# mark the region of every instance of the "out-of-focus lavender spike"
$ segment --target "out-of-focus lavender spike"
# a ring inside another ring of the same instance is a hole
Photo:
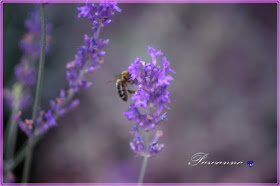
[[[35,67],[31,67],[26,60],[21,60],[23,61],[19,64],[15,66],[15,74],[18,80],[18,81],[27,86],[29,86],[34,85],[34,84],[36,80],[36,71]]]
[[[31,14],[30,19],[26,20],[24,26],[25,24],[25,27],[28,31],[29,32],[25,34],[23,38],[20,42],[20,46],[24,53],[25,53],[34,57],[38,57],[40,56],[41,46],[40,42],[41,32],[41,23],[40,14],[38,10],[39,9],[35,9],[31,11]],[[51,37],[49,34],[52,29],[52,25],[50,24],[47,25],[46,47],[46,51],[50,50],[49,49],[49,45],[51,38]]]
[[[84,41],[85,45],[78,47],[78,51],[75,56],[75,60],[67,63],[66,68],[66,77],[68,81],[69,87],[68,89],[62,89],[59,96],[54,100],[50,100],[50,109],[44,114],[39,116],[36,121],[36,129],[35,134],[41,134],[45,132],[50,128],[57,125],[57,119],[61,116],[78,106],[80,102],[78,99],[73,100],[73,96],[71,96],[72,93],[80,91],[82,89],[88,89],[93,83],[84,78],[87,73],[92,72],[100,68],[100,64],[102,64],[104,60],[103,56],[107,53],[103,50],[109,42],[109,40],[98,39],[97,36],[106,25],[110,17],[114,16],[113,12],[114,10],[120,12],[120,8],[118,8],[116,3],[110,3],[97,5],[93,4],[86,3],[86,5],[81,7],[76,8],[81,12],[78,14],[78,18],[83,17],[88,17],[92,23],[93,29],[92,38],[86,34],[84,36]],[[38,28],[28,23],[26,23],[31,30],[35,30]],[[19,123],[21,121],[18,119]]]
[[[34,62],[39,58],[40,52],[41,23],[40,14],[38,9],[33,9],[30,14],[29,19],[25,21],[24,25],[27,30],[27,32],[23,37],[19,44],[23,52],[23,56],[21,59],[20,63],[15,66],[14,70],[16,77],[17,81],[14,85],[13,90],[6,89],[4,96],[8,105],[10,109],[18,108],[18,110],[22,110],[26,108],[32,104],[33,98],[31,94],[31,87],[35,84],[37,71],[34,66]],[[53,25],[49,24],[47,26],[47,41],[46,52],[49,48],[49,44],[51,37],[49,34]]]

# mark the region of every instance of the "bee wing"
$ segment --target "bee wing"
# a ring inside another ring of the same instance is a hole
[[[115,76],[113,78],[105,83],[107,83],[107,84],[112,82],[116,80],[121,78],[122,75],[120,74]]]

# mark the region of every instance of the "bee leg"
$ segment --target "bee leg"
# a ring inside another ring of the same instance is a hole
[[[130,90],[127,91],[131,94],[133,94],[137,91]]]
[[[133,84],[137,82],[137,80],[135,79],[133,80],[129,80],[128,82],[129,84]]]

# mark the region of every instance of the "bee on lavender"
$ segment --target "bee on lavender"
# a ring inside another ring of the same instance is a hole
[[[126,70],[124,71],[120,74],[116,76],[115,75],[116,81],[116,85],[118,92],[118,93],[120,97],[123,101],[127,101],[128,97],[128,93],[133,94],[137,91],[129,90],[127,87],[127,85],[132,84],[136,82],[136,80],[131,80],[131,75],[130,75],[128,70]]]

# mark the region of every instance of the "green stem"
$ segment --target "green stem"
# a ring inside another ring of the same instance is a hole
[[[13,161],[12,167],[11,165],[9,172],[10,171],[11,171],[15,168],[21,163],[25,156],[27,148],[27,143],[26,141],[23,148],[21,148],[21,149],[16,155]]]
[[[142,164],[141,170],[138,182],[138,185],[142,185],[143,182],[146,169],[148,160],[148,156],[147,155],[145,156],[144,157]]]
[[[138,182],[138,186],[142,185],[144,178],[146,170],[148,159],[149,158],[148,151],[149,146],[148,145],[148,132],[145,132],[144,138],[145,146],[145,155],[143,160],[141,169],[139,178]]]
[[[32,120],[35,122],[36,119],[38,114],[38,109],[40,102],[41,95],[42,89],[43,76],[45,59],[45,55],[46,39],[46,19],[45,10],[45,6],[42,2],[41,7],[42,25],[41,48],[41,52],[39,66],[39,70],[37,82],[36,89],[35,101],[33,107]]]
[[[4,180],[6,180],[6,176],[7,176],[10,170],[14,160],[13,160],[16,144],[17,134],[18,130],[18,126],[14,119],[13,118],[18,111],[18,107],[14,107],[10,116],[8,123],[7,129],[5,130],[4,139],[4,148],[3,148],[5,156],[3,167],[3,172]]]
[[[35,126],[36,120],[38,113],[38,109],[40,102],[41,95],[42,89],[43,74],[44,68],[45,58],[46,38],[46,20],[45,5],[43,2],[40,7],[42,20],[41,45],[41,50],[39,66],[39,70],[37,82],[36,92],[34,105],[33,107],[32,120],[34,123],[33,127],[33,131],[35,130]],[[29,140],[28,147],[26,151],[26,153],[23,174],[22,183],[27,183],[29,179],[30,169],[32,158],[33,147],[34,145],[32,141],[32,136]]]
[[[5,155],[5,159],[9,161],[13,159],[13,157],[15,150],[16,139],[17,135],[17,131],[18,127],[16,122],[15,121],[12,117],[16,115],[18,112],[19,111],[17,107],[13,109],[11,114],[10,117],[7,128],[7,135],[5,141],[6,142],[5,145],[4,149]]]
[[[30,169],[32,158],[33,148],[32,141],[29,141],[28,146],[27,144],[27,148],[25,152],[25,159],[23,173],[22,183],[27,183],[29,179]]]
[[[26,143],[24,144],[16,155],[13,162],[12,166],[10,167],[10,171],[17,167],[22,161],[24,158],[29,145],[28,144],[29,141],[26,141],[28,142],[24,142]],[[32,141],[32,146],[34,147],[39,141],[43,136],[44,135],[37,135],[39,136],[35,136]]]
[[[16,142],[17,138],[18,127],[17,123],[13,117],[15,117],[18,112],[19,112],[21,97],[23,93],[23,86],[18,82],[16,82],[13,86],[12,90],[13,100],[13,106],[7,126],[6,130],[5,128],[4,139],[4,147],[3,151],[5,155],[4,171],[4,178],[8,175],[11,165],[12,167],[13,162],[14,154],[16,146]]]

